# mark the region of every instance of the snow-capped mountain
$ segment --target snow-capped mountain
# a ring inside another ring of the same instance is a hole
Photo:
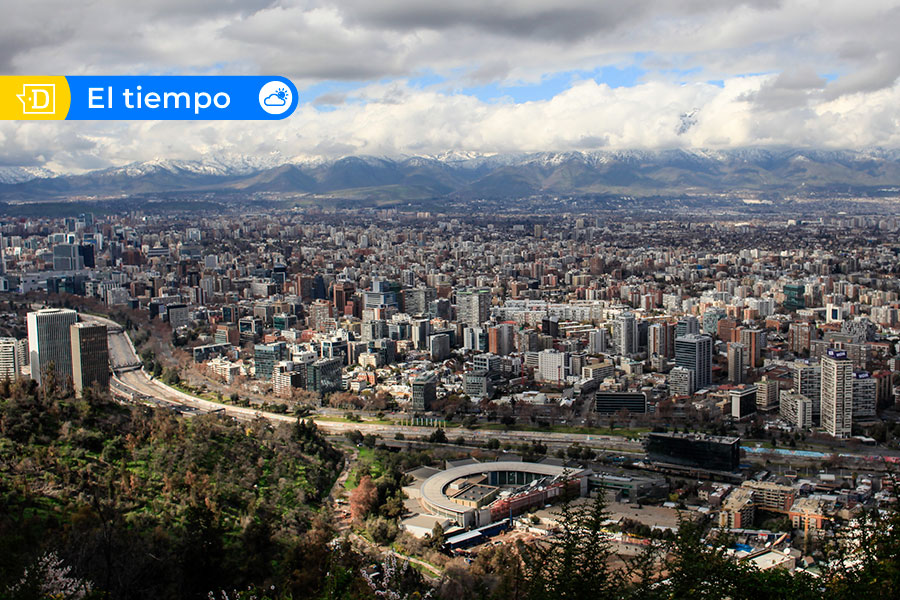
[[[0,184],[12,184],[21,183],[35,179],[52,177],[56,175],[53,171],[40,167],[8,167],[0,166]]]
[[[378,197],[437,198],[452,195],[464,197],[512,197],[535,194],[571,195],[612,193],[648,195],[678,193],[687,189],[694,192],[765,191],[788,193],[802,189],[874,189],[900,186],[900,150],[884,149],[857,151],[810,149],[749,148],[732,150],[696,149],[572,151],[507,154],[487,154],[453,151],[427,156],[352,156],[341,158],[267,156],[211,155],[195,160],[159,159],[109,168],[78,175],[57,175],[41,169],[0,167],[0,200],[81,196],[98,197],[167,192],[205,191],[305,193],[352,198]]]

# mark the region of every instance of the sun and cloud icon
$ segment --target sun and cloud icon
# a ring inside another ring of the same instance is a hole
[[[289,110],[292,105],[292,93],[282,81],[271,81],[262,86],[259,93],[259,101],[260,105],[265,112],[274,115],[280,115]]]
[[[263,102],[265,106],[276,107],[281,107],[286,105],[290,97],[289,92],[284,88],[279,88],[279,89],[265,97]]]

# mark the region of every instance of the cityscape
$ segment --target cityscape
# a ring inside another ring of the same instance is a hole
[[[470,3],[311,1],[84,3],[37,0],[5,7],[0,29],[0,598],[274,600],[654,600],[863,599],[900,597],[900,79],[897,6],[878,2],[602,3],[568,0],[552,5],[522,0]]]
[[[345,476],[356,477],[376,467],[359,457],[379,453],[429,452],[425,462],[401,475],[389,520],[374,503],[367,520],[345,508],[362,482],[333,497],[337,521],[368,534],[374,547],[395,540],[443,540],[427,575],[436,577],[442,564],[518,538],[538,543],[559,525],[554,497],[604,497],[609,518],[603,530],[619,556],[633,556],[675,532],[682,520],[703,519],[712,531],[730,536],[729,560],[818,577],[828,569],[827,545],[870,507],[891,506],[900,451],[900,428],[895,403],[900,368],[896,237],[900,217],[890,215],[742,218],[707,216],[701,220],[593,214],[533,218],[400,212],[390,209],[268,212],[236,216],[121,214],[21,219],[3,224],[5,310],[0,355],[3,377],[71,391],[76,399],[107,397],[126,406],[147,406],[191,419],[283,424],[305,421],[346,451]],[[713,253],[697,239],[719,241]]]

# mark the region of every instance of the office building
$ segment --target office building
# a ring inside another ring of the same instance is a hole
[[[70,328],[77,320],[77,314],[75,310],[54,308],[48,308],[28,313],[26,318],[28,334],[28,340],[32,378],[40,384],[47,369],[52,365],[63,386],[72,375]]]
[[[805,308],[805,285],[801,284],[785,284],[782,289],[785,297],[783,305],[788,312],[795,312]]]
[[[479,327],[466,327],[463,332],[463,338],[464,342],[463,346],[465,350],[470,351],[483,352],[488,350],[488,333],[486,329]]]
[[[851,436],[852,426],[853,402],[853,363],[848,359],[845,351],[829,349],[821,362],[821,424],[830,435],[840,438],[845,438]]]
[[[647,411],[647,405],[645,393],[640,392],[619,392],[597,391],[595,395],[594,406],[594,412],[602,414],[615,414],[622,410],[632,413],[639,414],[645,414]]]
[[[675,365],[686,368],[694,372],[696,389],[703,389],[711,385],[712,349],[712,339],[707,335],[690,334],[682,337],[676,337],[675,344]]]
[[[724,437],[701,434],[671,433],[660,433],[652,432],[647,435],[646,444],[647,457],[650,461],[673,464],[693,468],[731,472],[738,468],[740,461],[740,437]]]
[[[747,354],[748,350],[746,346],[738,342],[732,342],[728,344],[727,358],[728,366],[728,381],[736,385],[744,383],[746,379],[746,367],[748,360]]]
[[[72,369],[73,385],[76,395],[81,398],[84,389],[97,385],[102,389],[108,389],[110,377],[109,354],[108,347],[107,326],[100,324],[90,324],[82,322],[70,325],[70,334]]]
[[[490,373],[499,373],[501,370],[502,361],[501,357],[494,354],[485,352],[477,355],[473,357],[473,370],[484,370]]]
[[[343,362],[341,358],[323,358],[306,364],[307,371],[306,380],[306,389],[317,393],[323,395],[341,390],[342,384],[341,374]]]
[[[729,391],[731,414],[732,419],[739,421],[747,419],[756,413],[757,403],[757,388],[754,384],[749,386],[741,386]]]
[[[255,374],[256,378],[265,381],[271,380],[276,363],[285,359],[287,354],[286,344],[282,341],[268,344],[258,344],[254,346],[254,352]]]
[[[431,360],[436,361],[443,361],[450,357],[450,336],[444,332],[439,334],[432,335],[428,338],[429,344],[428,349],[431,356]]]
[[[509,323],[502,323],[488,328],[488,348],[489,352],[502,356],[509,355],[515,351],[515,333],[514,326]]]
[[[402,291],[401,296],[403,300],[403,311],[412,316],[430,314],[430,309],[432,304],[437,298],[436,288],[424,287],[422,288],[407,289]]]
[[[429,410],[432,404],[436,399],[437,377],[434,373],[429,372],[419,375],[413,380],[411,385],[412,391],[411,410],[420,412]]]

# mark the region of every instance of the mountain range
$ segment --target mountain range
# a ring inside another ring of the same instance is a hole
[[[329,160],[284,160],[279,157],[211,157],[200,161],[155,160],[78,174],[56,174],[40,168],[0,167],[0,201],[35,201],[74,198],[102,198],[171,192],[210,192],[300,194],[329,198],[409,201],[415,199],[450,197],[490,198],[523,197],[539,194],[560,195],[617,194],[637,196],[742,192],[800,193],[805,190],[828,191],[869,191],[900,186],[900,151],[877,149],[863,151],[776,149],[751,148],[734,150],[696,150],[556,152],[486,155],[452,152],[434,156],[383,157],[353,156]]]

